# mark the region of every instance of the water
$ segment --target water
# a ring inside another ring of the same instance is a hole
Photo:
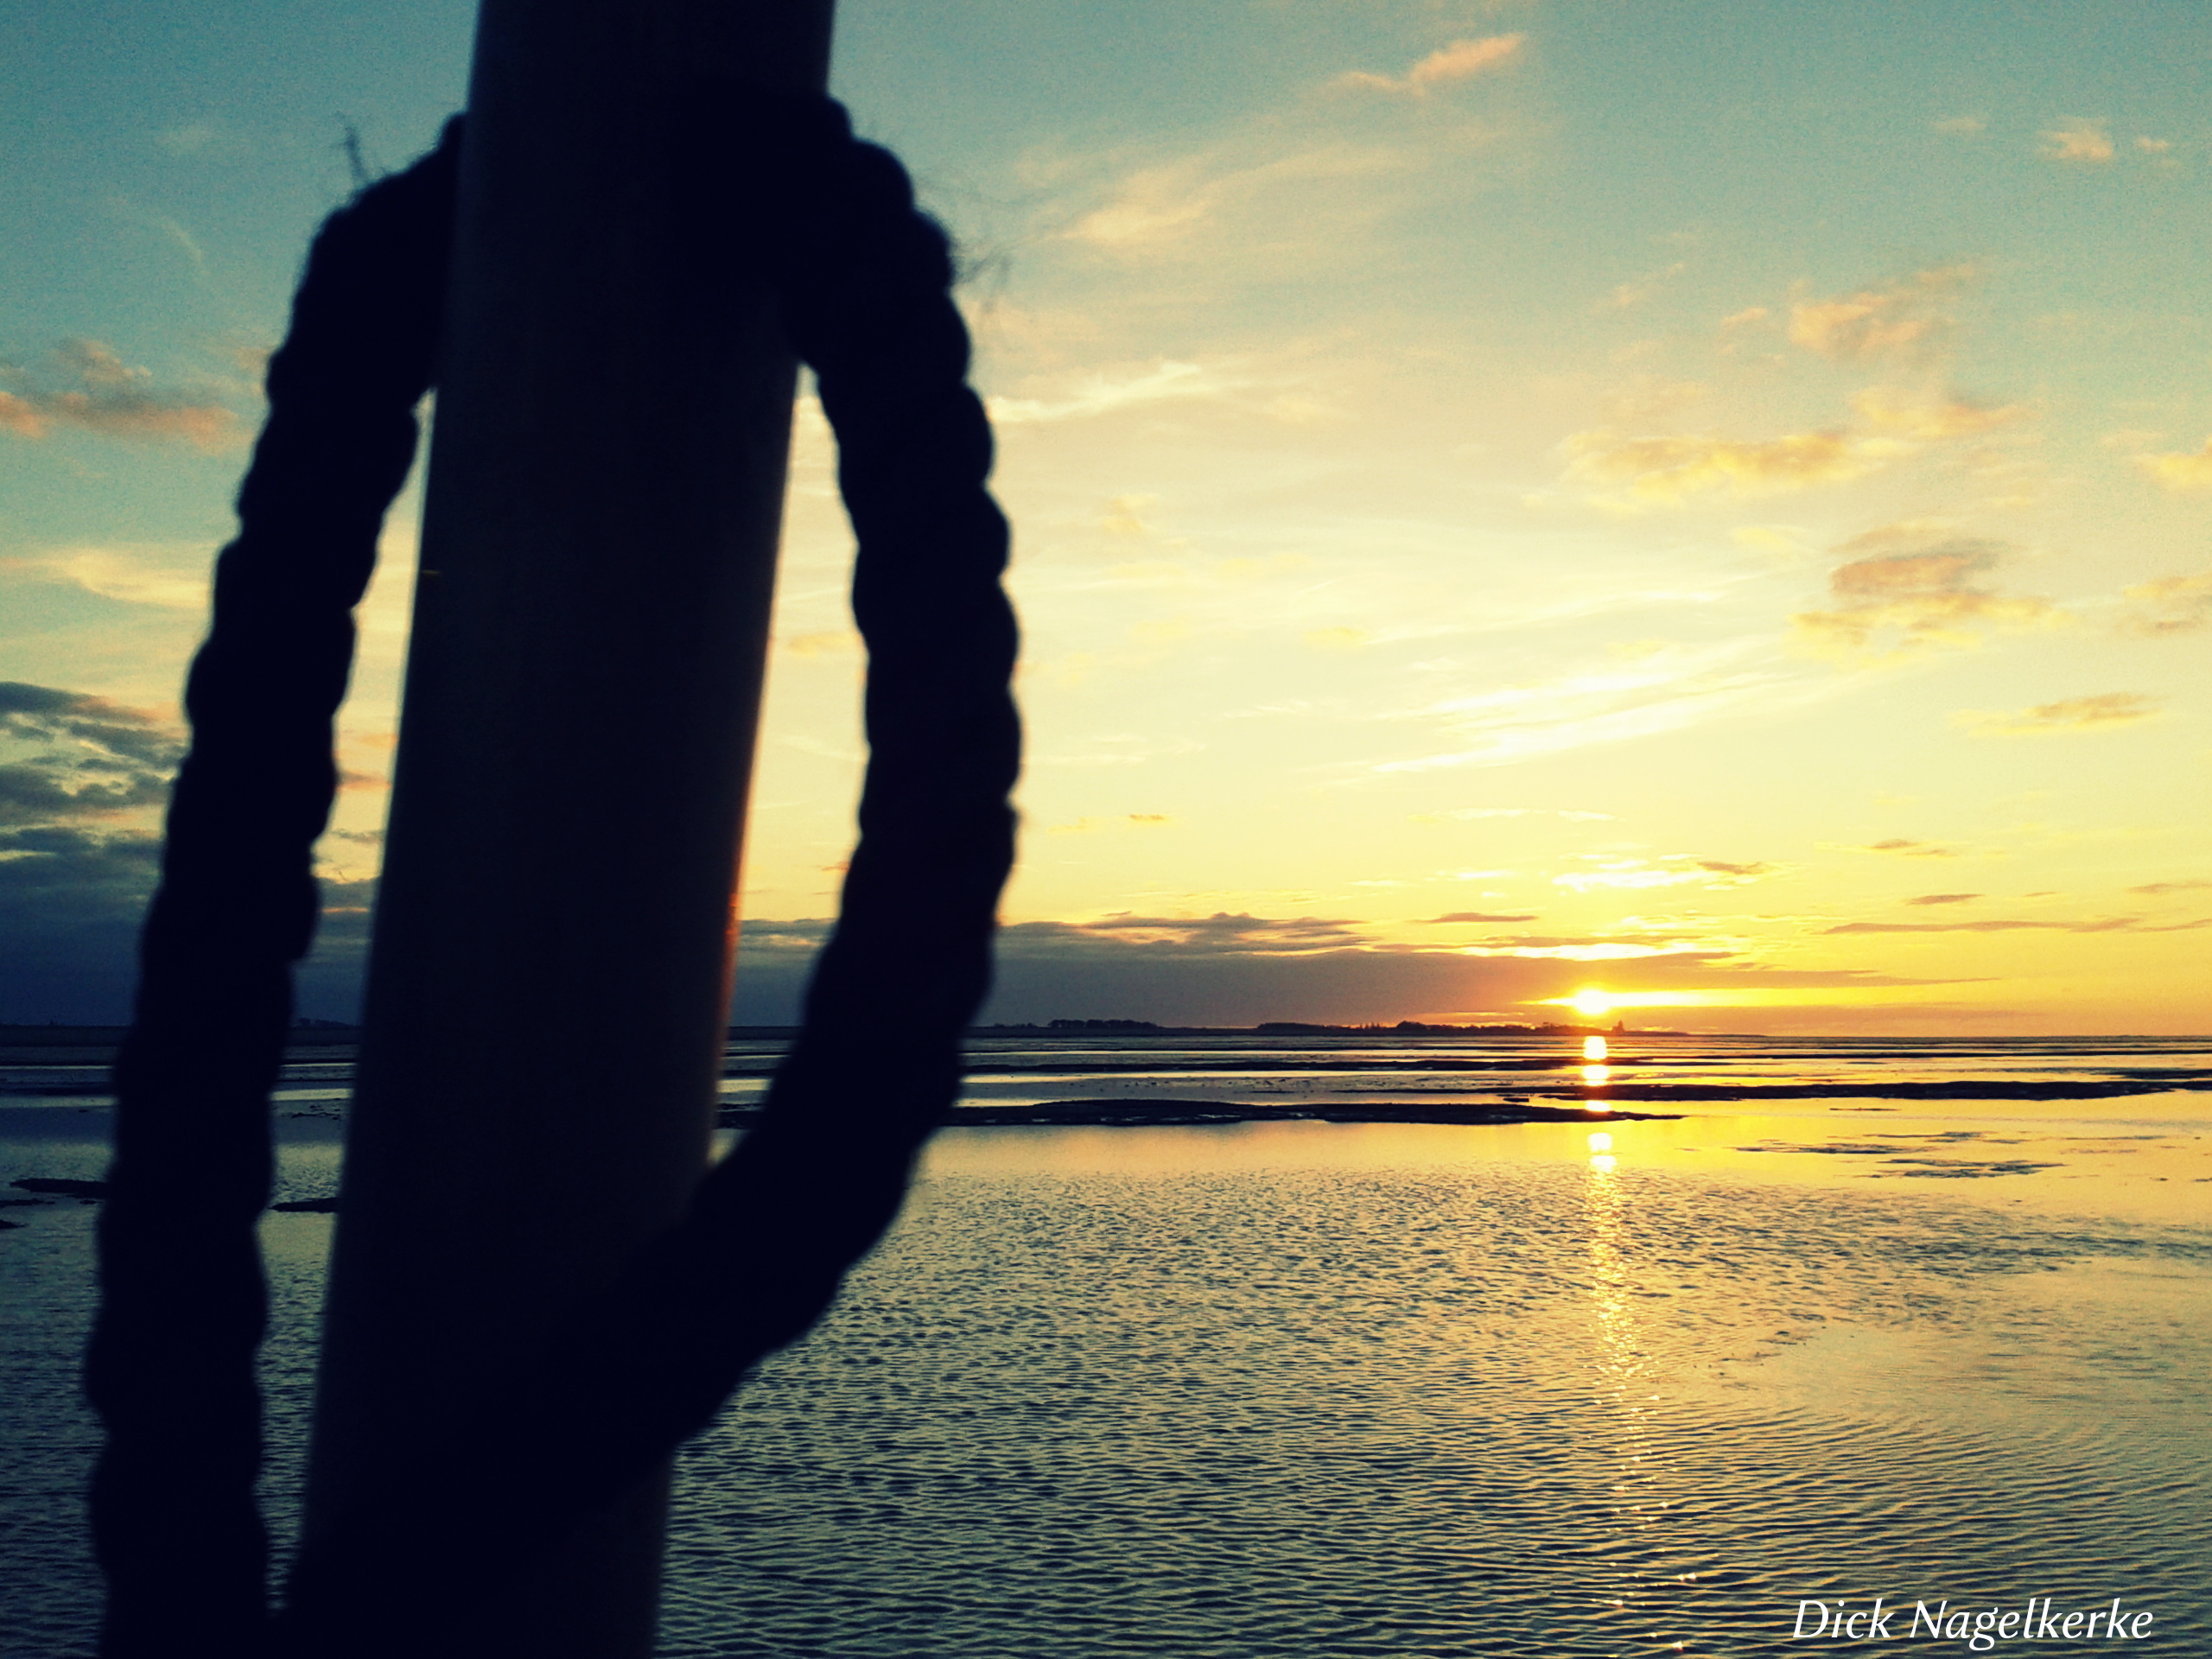
[[[904,1222],[810,1341],[767,1363],[681,1463],[662,1651],[684,1659],[1527,1655],[1783,1653],[1801,1603],[1904,1605],[1887,1628],[1905,1643],[1912,1605],[2150,1611],[2149,1650],[2212,1652],[2212,1504],[2202,1472],[2212,1350],[2212,1228],[2203,1050],[2190,1044],[1675,1044],[1608,1057],[1617,1077],[1815,1092],[1659,1103],[1680,1120],[1463,1127],[1281,1121],[1166,1128],[982,1128],[940,1135]],[[989,1103],[1165,1098],[1227,1104],[1497,1100],[1586,1090],[1578,1046],[1022,1040],[987,1045],[970,1097]],[[73,1514],[92,1432],[66,1390],[86,1308],[89,1207],[8,1210],[26,1226],[0,1236],[7,1300],[6,1575],[0,1652],[82,1653],[92,1593]],[[278,1446],[271,1495],[295,1482],[308,1335],[327,1217],[280,1215],[266,1227],[284,1333],[270,1354]],[[96,1174],[93,1108],[19,1096],[0,1173]],[[285,1198],[329,1191],[337,1160],[328,1077],[299,1078],[283,1154]],[[2094,1084],[2146,1090],[2036,1101],[2021,1092]],[[1896,1098],[1910,1083],[1977,1084],[1978,1096]]]

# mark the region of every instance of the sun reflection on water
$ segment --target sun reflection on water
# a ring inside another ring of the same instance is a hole
[[[1668,1504],[1656,1490],[1664,1472],[1653,1415],[1655,1366],[1637,1316],[1638,1278],[1628,1215],[1629,1197],[1621,1178],[1611,1132],[1594,1130],[1587,1138],[1590,1173],[1586,1186],[1592,1336],[1593,1421],[1587,1439],[1610,1452],[1611,1509],[1617,1523],[1635,1534],[1636,1554],[1647,1559],[1667,1553],[1651,1529],[1664,1520]],[[1630,1578],[1605,1599],[1611,1606],[1626,1611],[1649,1586]]]

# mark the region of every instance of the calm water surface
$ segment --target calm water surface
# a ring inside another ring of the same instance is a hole
[[[2018,1607],[2030,1597],[2155,1614],[2145,1652],[2212,1653],[2212,1498],[2203,1484],[2212,1339],[2212,1217],[2201,1049],[1979,1045],[1920,1053],[1775,1045],[1752,1053],[1675,1053],[1672,1073],[1752,1084],[1827,1079],[1840,1093],[1681,1105],[1679,1122],[1449,1128],[1295,1122],[1144,1129],[969,1128],[941,1135],[904,1222],[813,1338],[766,1366],[682,1463],[662,1651],[687,1659],[934,1659],[1785,1653],[1801,1600]],[[3,1212],[25,1225],[0,1236],[5,1304],[0,1652],[26,1658],[86,1652],[94,1587],[78,1533],[75,1495],[94,1437],[69,1385],[88,1305],[90,1208],[67,1203]],[[1151,1050],[1116,1044],[1017,1049],[971,1090],[992,1103],[1169,1090],[1176,1098],[1250,1100],[1255,1083],[1377,1100],[1496,1053],[1373,1048],[1376,1066],[1340,1071],[1341,1047]],[[327,1217],[291,1214],[265,1224],[282,1330],[269,1353],[277,1519],[295,1480]],[[0,1174],[96,1175],[99,1113],[50,1095],[6,1108]],[[288,1119],[283,1197],[329,1191],[340,1155],[331,1125]],[[2003,1084],[2136,1076],[2163,1085],[2138,1095],[2032,1101]],[[1526,1055],[1468,1088],[1578,1087],[1559,1055]],[[1885,1102],[1897,1078],[1981,1077],[1984,1098]],[[331,1086],[303,1077],[289,1109],[321,1113]],[[1903,1651],[1967,1651],[1962,1641],[1906,1638]]]

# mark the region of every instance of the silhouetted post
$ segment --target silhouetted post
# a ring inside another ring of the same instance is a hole
[[[771,91],[820,92],[826,79],[831,0],[485,0],[477,41],[404,710],[326,1326],[309,1495],[311,1531],[369,1471],[409,1444],[677,1213],[706,1161],[728,998],[739,848],[763,671],[795,374],[764,289],[727,257],[702,269],[696,226],[732,215],[732,201],[687,200],[672,137],[689,84],[708,74]],[[489,1610],[470,1651],[489,1659],[608,1659],[651,1652],[664,1494],[660,1481]]]

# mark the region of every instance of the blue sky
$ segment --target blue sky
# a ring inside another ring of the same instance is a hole
[[[1913,1030],[2201,1029],[2204,1023],[2205,628],[2212,615],[2208,31],[2196,8],[2164,4],[982,4],[844,5],[834,75],[863,130],[898,147],[966,250],[979,378],[1001,424],[1001,492],[1014,518],[1033,756],[999,1018],[1523,1018],[1592,983],[1676,1023]],[[429,144],[466,82],[467,7],[14,7],[0,257],[0,678],[69,692],[166,732],[257,407],[256,379],[313,226],[350,188],[344,130],[386,168]],[[747,894],[758,1014],[772,1014],[833,900],[858,764],[842,534],[819,416],[804,405]],[[24,785],[8,924],[36,933],[72,893],[124,914],[153,810]],[[396,512],[346,728],[346,791],[324,863],[352,901],[373,875],[412,552],[412,498]],[[67,791],[99,774],[92,705],[17,722],[0,761]],[[116,995],[92,949],[56,945],[5,987],[0,1017],[48,1017]],[[341,1013],[359,919],[339,919],[317,987]]]

